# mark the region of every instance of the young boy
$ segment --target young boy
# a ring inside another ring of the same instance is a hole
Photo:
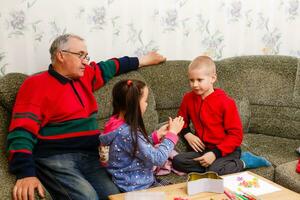
[[[271,165],[265,158],[256,156],[248,152],[242,153],[242,158],[240,147],[243,137],[242,125],[235,101],[227,95],[223,90],[214,88],[213,86],[217,79],[215,64],[212,59],[206,56],[199,56],[192,61],[188,68],[188,75],[190,86],[192,90],[184,95],[178,114],[183,117],[185,122],[183,130],[181,132],[193,151],[189,152],[181,153],[174,157],[172,165],[176,169],[185,172],[197,172],[214,171],[221,175],[232,173],[239,172],[246,168],[252,168]],[[195,129],[195,135],[191,133],[189,126],[191,120]]]

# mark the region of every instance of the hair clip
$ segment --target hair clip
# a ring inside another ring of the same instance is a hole
[[[128,80],[127,83],[128,86],[132,85],[132,81],[130,80]]]

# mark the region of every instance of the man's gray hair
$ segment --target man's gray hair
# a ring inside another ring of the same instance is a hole
[[[51,56],[51,60],[53,64],[55,61],[55,55],[57,51],[63,50],[66,46],[70,38],[75,38],[79,40],[84,41],[84,39],[77,35],[73,34],[64,34],[59,36],[53,41],[49,50]]]

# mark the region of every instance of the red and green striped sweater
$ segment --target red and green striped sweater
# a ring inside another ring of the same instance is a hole
[[[35,75],[31,76],[24,81],[18,93],[14,107],[7,141],[7,151],[9,155],[9,165],[10,171],[20,178],[32,176],[36,176],[33,156],[46,156],[50,155],[74,152],[97,152],[99,131],[96,119],[96,114],[98,110],[96,101],[93,92],[101,87],[108,81],[116,75],[138,68],[139,62],[137,58],[123,57],[118,59],[113,59],[103,62],[96,63],[92,62],[85,69],[84,76],[77,80],[71,80],[64,77],[55,71],[50,64],[48,71]]]

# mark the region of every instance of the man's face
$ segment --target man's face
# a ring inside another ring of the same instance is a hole
[[[62,55],[62,66],[63,70],[62,75],[63,75],[68,78],[73,79],[77,79],[83,76],[84,75],[85,65],[88,65],[88,61],[86,58],[87,54],[87,48],[84,42],[76,38],[70,38],[67,45],[66,46],[64,50],[63,48],[60,52]]]

